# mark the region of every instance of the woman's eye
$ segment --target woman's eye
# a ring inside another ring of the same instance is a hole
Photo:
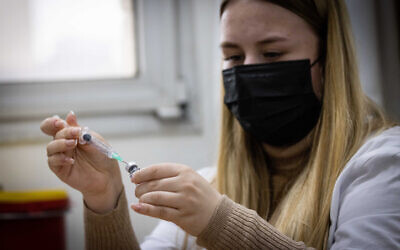
[[[243,59],[243,56],[239,55],[235,55],[231,56],[224,58],[225,61],[239,61]]]
[[[268,53],[264,53],[264,56],[267,58],[276,58],[282,55],[282,53],[276,52],[266,52]]]

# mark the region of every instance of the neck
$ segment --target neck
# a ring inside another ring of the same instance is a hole
[[[283,174],[285,175],[290,173],[293,174],[297,173],[301,170],[304,165],[304,161],[309,154],[311,148],[312,140],[314,136],[314,129],[309,134],[300,141],[293,145],[288,146],[284,147],[279,147],[266,144],[263,144],[263,147],[267,155],[268,162],[268,166],[272,174]]]

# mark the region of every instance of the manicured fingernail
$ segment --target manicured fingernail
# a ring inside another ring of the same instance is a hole
[[[75,128],[73,128],[71,132],[72,135],[75,136],[79,135],[81,129],[77,127]]]
[[[72,146],[76,145],[76,140],[66,140],[66,142],[65,142],[67,146]]]

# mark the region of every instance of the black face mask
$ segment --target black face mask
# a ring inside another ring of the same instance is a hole
[[[311,66],[309,60],[298,60],[294,61],[285,61],[273,63],[246,65],[237,66],[223,71],[223,77],[225,92],[224,102],[228,108],[240,123],[244,130],[254,136],[258,141],[277,146],[291,145],[299,141],[303,138],[315,127],[320,115],[321,105],[314,92],[312,87],[311,72],[311,68],[315,63]]]

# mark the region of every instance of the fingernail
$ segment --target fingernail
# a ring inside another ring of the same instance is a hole
[[[66,144],[67,146],[71,146],[76,145],[76,140],[66,140]]]
[[[73,158],[67,157],[65,159],[66,162],[72,165],[73,163],[74,165],[75,160]]]
[[[79,135],[81,129],[77,127],[75,128],[73,128],[71,132],[73,136],[75,136]]]
[[[61,128],[64,124],[65,123],[61,120],[56,120],[54,124],[55,127],[57,128]]]
[[[142,209],[143,206],[139,203],[137,204],[132,204],[132,208],[136,210],[138,210]]]
[[[53,115],[52,118],[59,118],[57,119],[61,118],[57,115]]]
[[[75,112],[71,110],[69,113],[69,114],[74,115],[75,115]]]

